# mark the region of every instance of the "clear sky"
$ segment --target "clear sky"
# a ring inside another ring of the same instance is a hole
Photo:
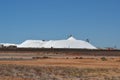
[[[120,36],[119,38],[120,32],[120,0],[0,0],[0,42],[3,43],[7,43],[5,42],[12,43],[20,43],[27,39],[43,39],[47,40],[54,39],[66,39],[68,35],[72,34],[73,35],[78,39],[80,39],[84,40],[88,38],[91,42],[94,45],[98,47],[113,47],[116,45],[119,49],[120,47]]]

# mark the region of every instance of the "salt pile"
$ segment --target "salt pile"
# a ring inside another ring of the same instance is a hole
[[[38,40],[27,40],[21,44],[16,47],[23,48],[70,48],[85,49],[98,49],[92,45],[91,44],[87,42],[82,40],[78,40],[73,37],[71,37],[66,40],[52,40],[48,41]]]

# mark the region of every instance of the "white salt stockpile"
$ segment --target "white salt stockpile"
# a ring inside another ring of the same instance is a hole
[[[26,40],[26,41],[16,47],[23,48],[42,48],[42,45],[46,43],[48,41],[38,40]]]
[[[28,40],[19,45],[18,46],[18,47],[27,48],[70,48],[85,49],[98,49],[89,43],[85,41],[79,40],[77,40],[73,37],[71,37],[66,40],[52,40],[48,41],[36,40]]]
[[[69,39],[65,40],[58,40],[52,41],[52,40],[43,45],[43,47],[48,48],[52,48],[50,47],[55,48],[75,48],[88,49],[95,49],[97,48],[93,46],[89,43],[85,41],[79,40],[74,39],[76,38],[70,37]]]

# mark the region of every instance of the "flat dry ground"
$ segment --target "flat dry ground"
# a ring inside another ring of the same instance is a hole
[[[116,57],[118,58],[105,58],[108,60],[104,61],[100,58],[90,58],[76,59],[68,59],[62,58],[54,59],[56,58],[51,59],[53,58],[49,59],[44,59],[30,60],[21,60],[15,61],[9,60],[11,61],[6,60],[2,60],[1,59],[0,64],[10,64],[23,65],[38,66],[60,66],[64,67],[68,66],[70,67],[85,68],[120,68],[120,57]]]

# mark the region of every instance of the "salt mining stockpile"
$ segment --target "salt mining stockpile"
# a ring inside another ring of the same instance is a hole
[[[20,55],[21,57],[21,55],[25,56],[23,55],[31,56],[35,56],[39,54],[48,55],[48,53],[56,55],[58,54],[59,56],[59,54],[62,55],[62,54],[69,55],[73,55],[88,56],[120,56],[120,50],[114,49],[116,50],[112,49],[114,50],[104,49],[98,49],[89,43],[89,42],[81,40],[78,40],[73,37],[71,37],[65,40],[51,40],[47,41],[43,40],[27,40],[24,42],[20,44],[17,44],[1,43],[3,46],[3,48],[0,48],[0,56],[3,56],[2,52],[3,53],[4,51],[4,55],[8,55],[8,52],[10,57],[10,55],[13,56],[15,52],[16,53],[18,54],[16,55]],[[20,54],[22,53],[30,53],[28,54]],[[17,49],[16,47],[17,45]]]
[[[91,44],[87,42],[82,40],[78,40],[73,37],[71,37],[66,40],[52,40],[48,41],[40,40],[27,40],[21,44],[16,46],[19,48],[65,48],[80,49],[98,49],[92,45]]]

